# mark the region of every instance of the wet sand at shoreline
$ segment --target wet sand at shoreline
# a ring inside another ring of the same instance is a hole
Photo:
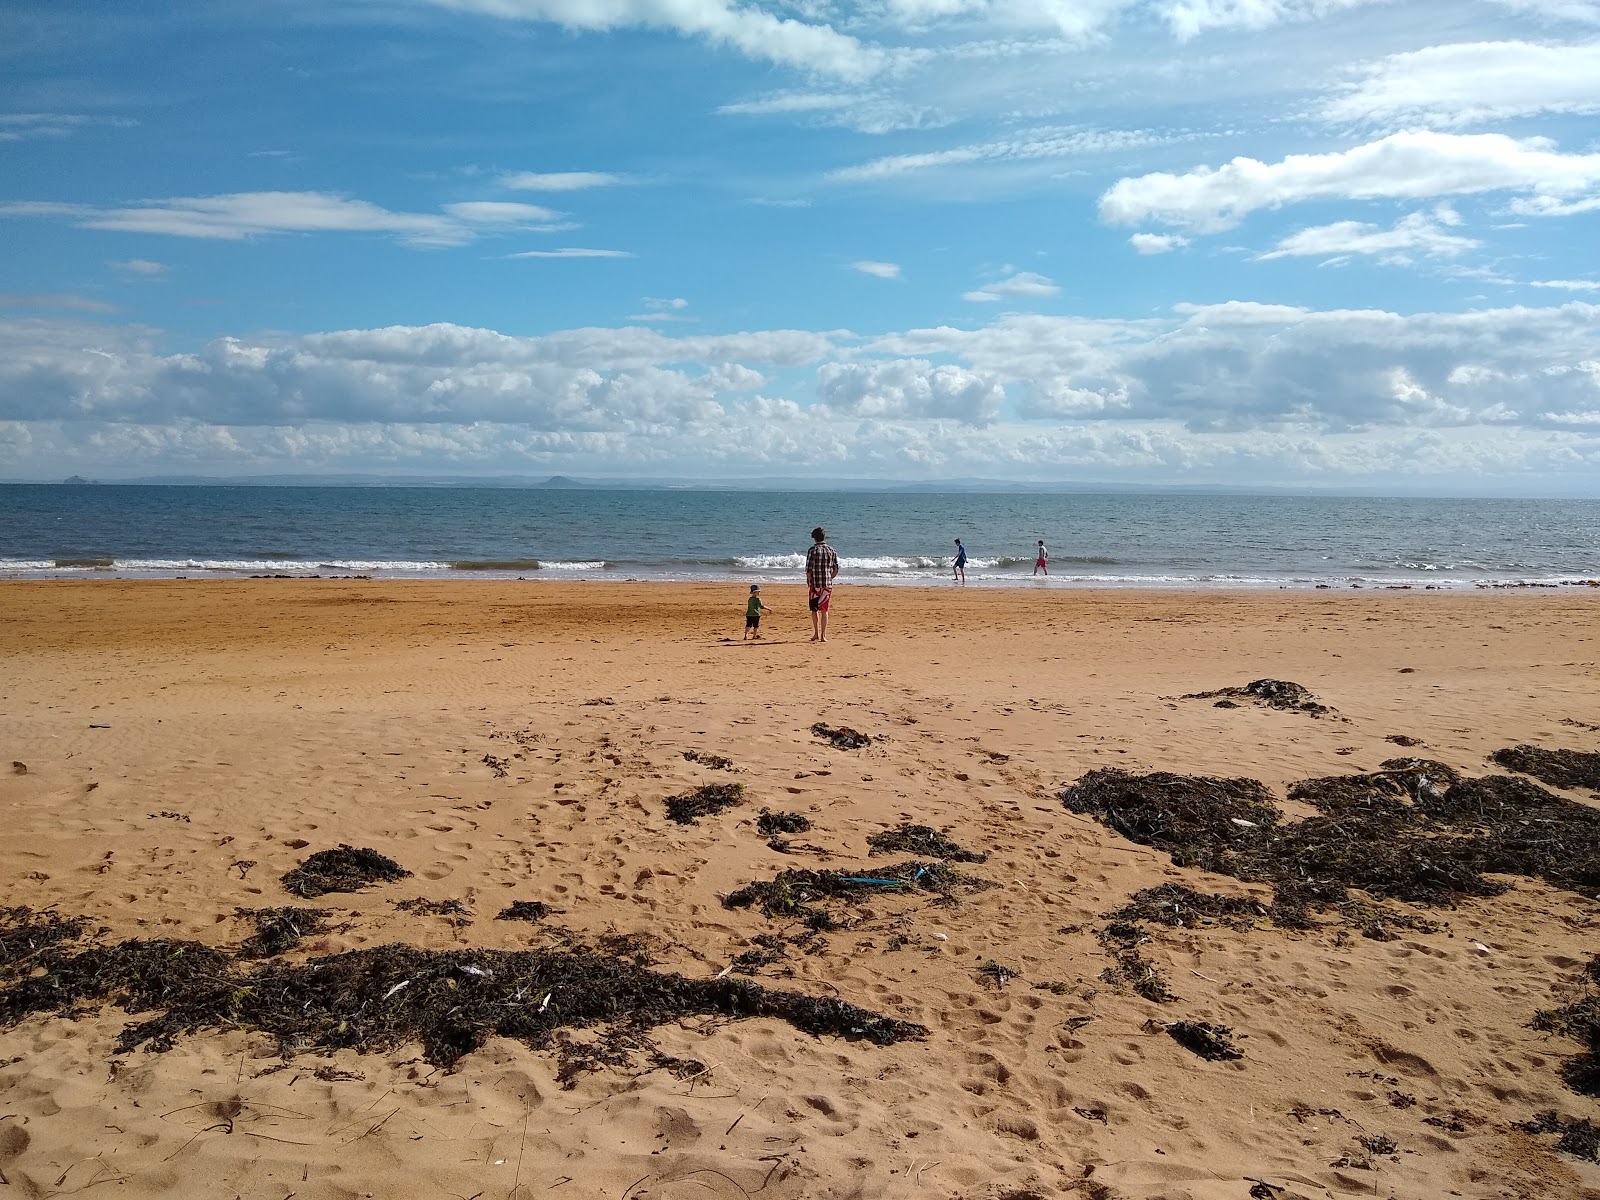
[[[336,924],[287,959],[391,944],[512,950],[542,944],[541,925],[492,919],[511,900],[544,901],[577,935],[651,934],[656,969],[709,979],[787,923],[720,903],[728,892],[786,869],[877,868],[866,838],[904,821],[936,827],[989,860],[959,868],[999,886],[946,903],[897,891],[847,907],[855,923],[759,969],[756,981],[926,1025],[929,1036],[888,1046],[809,1035],[775,1019],[689,1020],[654,1031],[660,1049],[710,1068],[686,1080],[637,1060],[560,1085],[553,1055],[498,1037],[441,1072],[416,1050],[280,1059],[270,1040],[240,1029],[182,1037],[167,1053],[111,1054],[127,1013],[30,1017],[0,1035],[0,1170],[17,1194],[374,1197],[1064,1196],[1228,1200],[1252,1196],[1539,1197],[1600,1196],[1600,1170],[1513,1126],[1541,1110],[1600,1116],[1559,1074],[1577,1043],[1529,1028],[1533,1013],[1572,997],[1600,926],[1595,900],[1522,877],[1503,895],[1415,911],[1448,927],[1377,942],[1342,927],[1148,928],[1142,949],[1180,998],[1158,1005],[1100,977],[1111,961],[1098,933],[1135,891],[1167,882],[1266,901],[1267,889],[1184,867],[1063,806],[1055,793],[1097,767],[1260,779],[1290,817],[1311,811],[1284,798],[1292,781],[1371,770],[1400,753],[1436,759],[1467,775],[1497,774],[1486,755],[1515,744],[1600,750],[1600,644],[1595,593],[1231,593],[840,587],[828,645],[812,646],[802,587],[764,584],[766,639],[741,645],[744,588],[734,585],[253,580],[1,584],[0,903],[88,917],[110,937],[180,938],[233,947],[249,932],[234,909],[294,904],[278,878],[312,852],[346,843],[392,856],[412,878],[310,903],[335,910]],[[1183,697],[1265,677],[1299,682],[1336,711],[1328,717]],[[700,784],[742,782],[746,803],[687,827],[667,821],[663,800]],[[1185,1018],[1231,1026],[1244,1058],[1205,1062],[1150,1023]],[[761,807],[805,814],[816,853],[778,853],[754,827]],[[869,733],[869,748],[840,751],[811,734],[817,721]],[[415,897],[463,902],[471,924],[395,908]],[[685,750],[729,757],[733,773],[684,759]],[[1357,1137],[1390,1136],[1393,1154],[1364,1152]],[[991,960],[1019,973],[1002,984],[978,969]]]

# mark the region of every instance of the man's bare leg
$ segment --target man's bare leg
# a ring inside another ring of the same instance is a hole
[[[819,623],[818,640],[825,643],[827,639],[828,612],[824,610],[817,615],[820,617]]]

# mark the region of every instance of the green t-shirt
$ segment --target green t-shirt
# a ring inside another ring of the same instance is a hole
[[[747,620],[758,616],[764,607],[760,596],[756,594],[751,594],[747,604]]]

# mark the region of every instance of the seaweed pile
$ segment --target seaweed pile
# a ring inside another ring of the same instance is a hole
[[[836,748],[851,750],[865,748],[871,744],[872,739],[867,735],[848,727],[831,727],[821,721],[811,726],[811,731],[814,736],[828,742]]]
[[[835,901],[849,903],[897,892],[921,892],[937,894],[941,901],[952,902],[958,892],[973,892],[996,886],[990,882],[956,872],[943,863],[908,861],[866,875],[837,870],[787,870],[767,881],[755,881],[725,896],[722,903],[729,908],[759,907],[765,916],[799,919],[812,929],[823,931],[841,928],[846,923],[819,904]]]
[[[1600,810],[1559,797],[1527,781],[1504,776],[1464,779],[1443,764],[1407,757],[1388,760],[1380,772],[1303,781],[1290,788],[1289,797],[1315,805],[1320,814],[1286,824],[1266,788],[1255,780],[1157,774],[1137,775],[1113,768],[1091,772],[1058,794],[1069,810],[1090,815],[1134,842],[1168,852],[1175,863],[1274,886],[1276,899],[1270,914],[1281,925],[1307,924],[1309,911],[1346,903],[1352,887],[1377,897],[1448,906],[1463,896],[1495,896],[1507,887],[1486,874],[1521,875],[1570,889],[1600,889]]]
[[[967,850],[940,832],[928,826],[903,823],[895,827],[870,836],[868,840],[871,855],[890,853],[908,853],[933,857],[948,861],[979,863],[987,861],[987,854]]]
[[[1336,714],[1334,709],[1317,701],[1309,690],[1294,682],[1260,678],[1241,687],[1229,687],[1211,691],[1186,694],[1182,699],[1218,699],[1217,707],[1238,707],[1231,698],[1241,698],[1254,700],[1265,706],[1281,710],[1301,712],[1314,717]]]
[[[698,817],[712,815],[743,803],[744,786],[740,783],[703,785],[687,793],[670,797],[665,801],[668,818],[676,823],[688,825],[698,824]]]
[[[1488,758],[1496,764],[1509,770],[1532,776],[1551,786],[1566,788],[1587,788],[1600,791],[1600,754],[1561,749],[1547,750],[1523,744],[1493,752]]]
[[[239,945],[239,958],[252,959],[277,956],[297,947],[306,937],[327,931],[326,918],[332,915],[331,910],[294,907],[261,908],[236,908],[236,916],[253,922],[256,932]]]
[[[1165,1031],[1182,1046],[1204,1059],[1213,1061],[1241,1059],[1244,1054],[1233,1044],[1231,1027],[1198,1021],[1183,1020],[1165,1024]]]
[[[1532,1134],[1560,1134],[1555,1149],[1592,1162],[1600,1162],[1600,1130],[1587,1119],[1568,1119],[1560,1117],[1555,1110],[1545,1110],[1535,1114],[1533,1118],[1525,1122],[1516,1123],[1513,1127]]]
[[[812,827],[812,822],[801,813],[788,811],[774,812],[762,807],[757,819],[757,831],[764,836],[771,836],[808,832]]]
[[[1532,1028],[1570,1038],[1580,1043],[1585,1051],[1563,1063],[1562,1076],[1570,1088],[1583,1094],[1600,1095],[1600,990],[1600,955],[1590,959],[1583,970],[1581,994],[1568,1003],[1557,1008],[1537,1011],[1530,1023]]]
[[[691,749],[682,753],[682,757],[688,761],[697,763],[710,769],[719,770],[732,770],[734,765],[732,760],[725,756],[703,752]]]
[[[358,891],[374,883],[391,882],[410,877],[412,873],[391,859],[369,848],[353,848],[347,844],[340,844],[336,849],[319,851],[309,856],[305,861],[282,876],[282,886],[292,894],[308,900],[330,893],[345,893]]]
[[[1267,910],[1255,899],[1245,896],[1226,896],[1204,893],[1180,884],[1168,883],[1135,892],[1127,905],[1106,915],[1109,919],[1130,922],[1145,920],[1177,928],[1194,928],[1203,924],[1220,923],[1236,929],[1252,928],[1257,917],[1268,915]]]
[[[1166,1003],[1178,998],[1154,964],[1144,957],[1139,948],[1148,938],[1140,925],[1127,921],[1112,921],[1098,933],[1099,940],[1113,959],[1113,965],[1102,972],[1100,980],[1114,986],[1126,988],[1152,1003]]]
[[[881,1045],[927,1036],[925,1027],[877,1014],[839,1000],[765,989],[743,978],[697,979],[651,970],[591,948],[427,951],[398,944],[317,957],[302,963],[244,963],[228,951],[187,941],[130,939],[116,944],[73,945],[54,916],[0,909],[6,959],[0,962],[0,1027],[9,1027],[33,1014],[77,1015],[106,1003],[143,1017],[122,1030],[115,1052],[170,1049],[180,1037],[215,1028],[242,1028],[270,1036],[283,1055],[346,1048],[375,1053],[418,1042],[427,1061],[446,1067],[497,1035],[570,1056],[586,1070],[598,1051],[572,1042],[568,1030],[598,1028],[612,1049],[642,1046],[650,1029],[691,1016],[776,1017],[807,1033],[866,1039]]]
[[[521,920],[535,922],[542,920],[553,911],[548,904],[538,901],[514,901],[496,915],[496,920]]]

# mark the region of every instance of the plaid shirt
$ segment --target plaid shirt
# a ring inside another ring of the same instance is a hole
[[[836,552],[825,542],[813,544],[807,551],[806,562],[806,576],[808,587],[814,591],[831,587],[834,577],[838,574],[839,568]]]

